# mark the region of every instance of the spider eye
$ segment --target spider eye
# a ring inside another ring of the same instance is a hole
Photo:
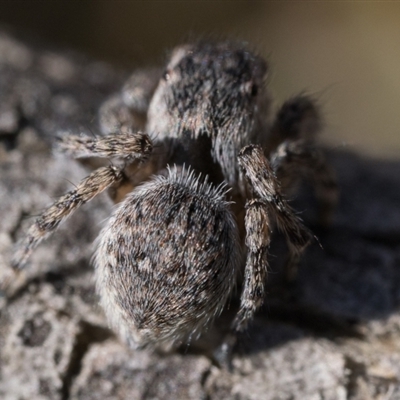
[[[170,78],[170,72],[169,70],[165,70],[162,75],[163,80],[168,81]]]
[[[258,93],[258,85],[256,84],[252,84],[251,89],[251,96],[256,97]]]

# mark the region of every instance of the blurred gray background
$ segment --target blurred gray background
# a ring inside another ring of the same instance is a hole
[[[0,4],[0,24],[25,31],[51,44],[79,50],[93,56],[127,68],[162,63],[168,50],[175,45],[206,34],[247,40],[268,59],[271,67],[268,82],[277,107],[285,98],[302,91],[313,94],[321,104],[324,113],[325,125],[323,140],[334,147],[342,147],[376,157],[400,158],[400,2],[347,2],[335,1],[321,2],[309,1],[277,2],[244,0],[240,1],[144,1],[24,0],[2,0]]]

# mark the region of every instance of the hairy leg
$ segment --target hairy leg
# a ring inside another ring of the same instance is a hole
[[[245,271],[244,285],[241,297],[241,303],[240,308],[232,326],[235,331],[239,332],[244,330],[247,326],[248,322],[252,320],[256,311],[263,303],[265,295],[265,283],[267,275],[268,261],[267,259],[271,233],[270,222],[268,216],[268,208],[264,201],[258,199],[249,201],[246,205],[246,215],[245,219],[246,237],[245,243],[248,249]]]
[[[313,99],[306,95],[297,95],[284,103],[279,110],[271,129],[271,133],[273,148],[275,148],[284,141],[289,140],[294,140],[303,139],[313,141],[321,129],[322,123],[318,107]]]
[[[106,135],[110,134],[114,134],[118,132],[127,132],[133,130],[143,129],[145,127],[147,110],[152,96],[156,88],[162,73],[161,69],[155,68],[135,71],[128,79],[121,90],[103,103],[99,111],[99,122],[102,133]]]
[[[81,206],[112,185],[122,180],[123,174],[121,170],[114,166],[110,166],[98,169],[84,179],[72,190],[61,197],[43,212],[28,230],[24,239],[17,244],[17,248],[12,261],[13,268],[18,269],[22,269],[28,258],[40,242],[54,232],[62,222]]]
[[[130,132],[112,135],[104,137],[94,137],[78,135],[66,135],[59,138],[58,149],[75,158],[95,157],[110,158],[117,157],[127,161],[142,160],[146,159],[152,151],[152,143],[148,135],[140,132],[135,133]]]
[[[289,248],[289,259],[286,268],[286,272],[289,279],[293,278],[296,272],[297,263],[302,253],[310,242],[311,238],[311,234],[284,198],[281,193],[280,185],[270,164],[265,157],[262,149],[259,146],[251,145],[242,149],[239,154],[238,161],[247,179],[251,186],[256,197],[265,202],[271,215],[275,217],[278,227],[285,234]]]
[[[284,189],[290,188],[299,177],[304,177],[313,183],[315,190],[318,203],[318,215],[320,224],[324,226],[328,226],[332,223],[333,214],[337,205],[338,199],[338,188],[336,178],[332,169],[326,161],[323,152],[313,145],[303,141],[286,141],[280,145],[277,149],[271,156],[271,165]]]
[[[313,143],[322,125],[320,113],[315,101],[309,95],[297,95],[284,103],[279,110],[271,130],[271,147],[266,150],[272,151],[271,164],[285,192],[301,177],[305,177],[311,181],[314,186],[319,205],[319,221],[323,226],[327,226],[331,223],[332,217],[338,201],[338,190],[335,175],[327,163],[323,154]]]
[[[240,152],[238,158],[239,164],[253,190],[254,199],[249,201],[246,205],[245,227],[246,231],[246,238],[245,242],[248,249],[245,271],[244,285],[241,297],[241,304],[237,315],[232,324],[231,330],[225,338],[223,343],[214,353],[215,360],[223,367],[229,370],[231,369],[231,355],[239,335],[253,318],[256,311],[263,303],[268,265],[268,250],[270,243],[271,231],[269,215],[274,215],[279,228],[285,235],[288,242],[290,254],[286,269],[287,278],[293,278],[296,270],[298,259],[310,241],[311,235],[280,193],[280,186],[272,168],[265,157],[262,149],[258,146],[251,145],[243,148]]]

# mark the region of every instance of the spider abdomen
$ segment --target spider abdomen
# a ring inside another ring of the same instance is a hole
[[[236,224],[231,213],[229,204],[224,200],[225,194],[222,188],[213,188],[209,183],[200,183],[193,173],[174,169],[167,178],[159,177],[133,191],[118,208],[101,234],[95,258],[97,285],[103,307],[111,324],[132,347],[142,347],[182,341],[193,335],[198,335],[206,324],[221,312],[232,289],[240,257],[240,248]]]

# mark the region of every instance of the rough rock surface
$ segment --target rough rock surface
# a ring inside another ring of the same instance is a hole
[[[93,241],[110,212],[112,204],[105,194],[81,209],[49,240],[42,244],[35,253],[25,273],[14,277],[8,266],[13,245],[36,213],[86,175],[89,170],[81,164],[50,152],[58,130],[80,131],[94,129],[96,112],[100,104],[121,85],[126,75],[102,63],[94,62],[73,54],[36,48],[5,33],[0,33],[0,278],[9,281],[7,289],[0,294],[0,399],[266,399],[339,400],[400,399],[400,163],[366,160],[346,152],[336,152],[329,155],[337,172],[341,189],[340,205],[332,228],[324,232],[313,224],[313,199],[305,194],[295,203],[323,246],[312,245],[303,259],[298,278],[290,287],[283,283],[281,271],[283,248],[279,237],[274,237],[273,258],[266,303],[234,354],[232,372],[220,369],[212,362],[210,355],[224,333],[237,304],[234,298],[230,308],[200,340],[187,348],[168,354],[129,351],[109,330],[95,295],[90,258]]]

